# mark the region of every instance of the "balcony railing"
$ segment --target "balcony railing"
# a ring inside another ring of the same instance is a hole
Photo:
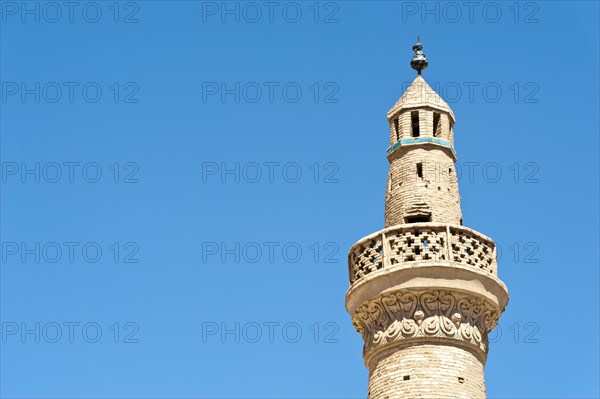
[[[497,272],[496,250],[494,242],[489,238],[473,230],[462,226],[432,223],[416,223],[394,226],[377,232],[366,237],[354,244],[349,253],[348,257],[350,284],[369,274],[380,270],[405,264],[409,266],[425,262],[451,262],[466,266],[473,267],[496,276]]]

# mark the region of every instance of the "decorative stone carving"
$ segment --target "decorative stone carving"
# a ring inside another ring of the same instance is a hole
[[[353,245],[348,254],[348,268],[350,284],[345,303],[354,326],[364,339],[364,360],[369,372],[368,398],[373,399],[402,398],[432,398],[445,399],[486,397],[484,371],[488,348],[488,333],[497,325],[500,315],[508,303],[508,293],[505,284],[498,277],[495,243],[487,236],[463,226],[454,145],[455,116],[450,108],[420,75],[424,55],[419,53],[414,64],[420,73],[388,113],[390,146],[387,150],[389,168],[385,201],[384,228],[361,239]],[[414,51],[422,50],[419,42]]]
[[[475,268],[483,272],[497,276],[497,266],[495,248],[493,241],[484,235],[462,226],[432,223],[415,223],[390,227],[361,240],[354,244],[349,253],[348,261],[349,265],[350,282],[354,283],[366,275],[375,271],[405,263],[408,267],[412,262],[430,262],[447,261]]]
[[[459,343],[471,345],[485,356],[488,348],[487,334],[496,326],[501,313],[495,305],[485,299],[463,293],[435,289],[420,291],[402,291],[383,295],[360,306],[352,317],[354,327],[362,336],[365,344],[364,349],[365,358],[374,349],[378,349],[392,343],[425,337],[436,337],[442,339],[462,341]]]

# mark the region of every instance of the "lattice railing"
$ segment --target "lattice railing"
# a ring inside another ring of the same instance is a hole
[[[370,239],[363,240],[355,244],[349,254],[349,261],[353,266],[353,274],[356,279],[360,278],[369,273],[382,268],[383,266],[383,249],[382,236],[374,237]]]
[[[383,268],[395,267],[405,263],[409,266],[415,262],[435,262],[440,261],[451,262],[474,267],[497,276],[497,266],[495,245],[491,239],[475,231],[462,226],[430,223],[416,223],[390,227],[366,237],[355,244],[351,249],[348,256],[350,282],[353,283],[368,274]]]

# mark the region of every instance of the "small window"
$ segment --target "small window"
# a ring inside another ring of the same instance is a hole
[[[440,113],[436,112],[434,112],[433,115],[433,136],[436,137],[440,136],[441,132],[440,115]]]
[[[460,222],[461,227],[463,224],[463,220],[461,217]]]
[[[428,215],[424,216],[413,216],[405,217],[405,223],[407,224],[414,223],[431,222],[431,215]]]
[[[396,136],[396,140],[400,140],[399,116],[394,119],[394,127]]]
[[[410,380],[410,375],[405,375],[403,378],[404,381]]]
[[[411,121],[412,137],[419,137],[420,135],[419,120],[419,112],[417,111],[412,111],[411,114]]]
[[[422,163],[419,163],[416,165],[417,169],[417,176],[422,179],[423,177],[423,172]]]
[[[458,382],[462,384],[463,382],[464,384],[464,377],[458,377]]]

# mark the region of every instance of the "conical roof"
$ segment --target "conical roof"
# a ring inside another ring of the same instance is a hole
[[[441,110],[450,114],[452,119],[455,121],[455,117],[450,107],[426,82],[421,75],[418,75],[404,93],[389,111],[388,114],[388,119],[393,117],[402,110],[429,107]]]

